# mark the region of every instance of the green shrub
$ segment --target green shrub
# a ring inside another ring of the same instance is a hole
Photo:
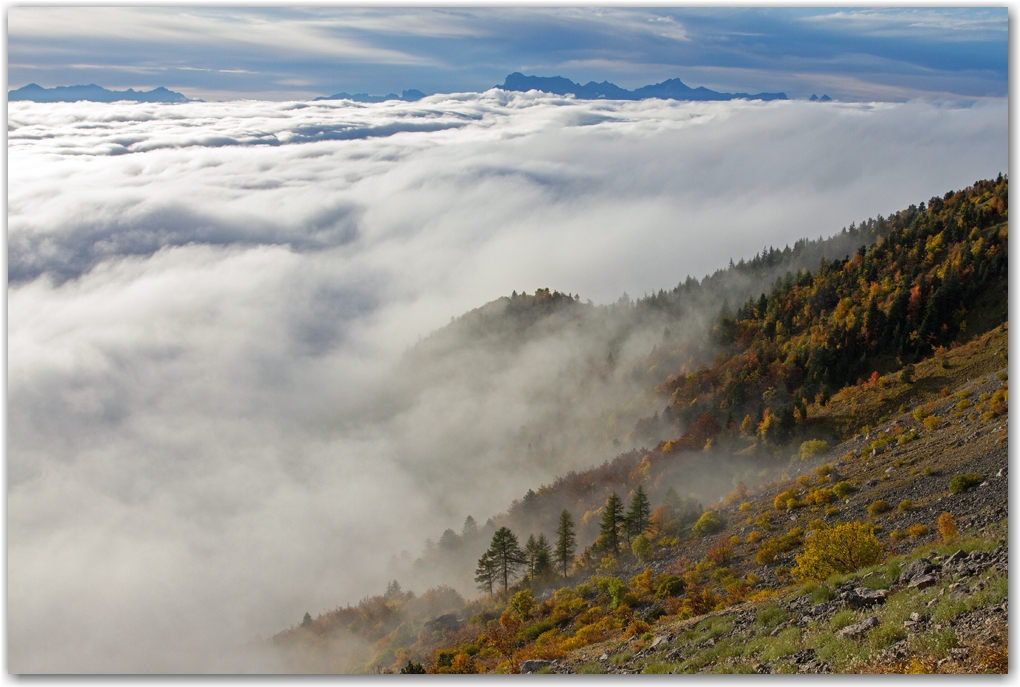
[[[962,493],[970,488],[981,484],[984,480],[984,476],[979,474],[971,473],[965,473],[954,476],[950,483],[950,492],[954,494]]]
[[[771,628],[789,619],[789,614],[776,604],[767,604],[757,612],[756,620],[759,626],[766,628]]]
[[[668,575],[658,585],[655,595],[659,598],[673,597],[681,595],[685,588],[685,584],[682,578],[674,575]]]
[[[533,641],[539,637],[542,634],[557,627],[551,620],[543,620],[535,624],[526,628],[521,634],[528,642]]]
[[[643,535],[638,535],[632,542],[631,547],[633,554],[642,562],[646,562],[651,556],[653,552],[653,548],[651,543],[648,538]]]
[[[692,533],[696,536],[702,537],[714,534],[722,530],[725,526],[723,519],[716,511],[710,510],[704,512],[692,528]]]
[[[827,441],[814,439],[805,441],[800,445],[800,456],[803,461],[828,452],[830,447]]]
[[[845,499],[853,490],[853,488],[848,481],[840,481],[833,486],[832,489],[833,493],[840,499]]]
[[[875,516],[887,512],[893,508],[888,503],[881,499],[871,502],[867,508],[869,515]]]

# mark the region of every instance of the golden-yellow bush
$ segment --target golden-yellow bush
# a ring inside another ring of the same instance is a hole
[[[908,535],[912,538],[914,538],[925,535],[929,532],[929,528],[922,524],[913,524],[907,528],[906,533]]]
[[[794,488],[785,491],[776,496],[774,500],[774,508],[784,510],[791,507],[795,507],[797,503],[798,490]]]
[[[938,517],[937,526],[941,538],[945,541],[949,541],[960,535],[953,517],[949,512],[944,512]]]
[[[924,419],[923,423],[926,429],[931,430],[935,430],[941,427],[942,423],[941,419],[937,416],[932,415]]]
[[[792,572],[797,579],[822,581],[834,574],[843,574],[852,572],[880,561],[884,549],[874,534],[874,529],[870,524],[859,522],[849,522],[826,529],[816,530],[805,540],[804,553],[796,556],[797,565]]]

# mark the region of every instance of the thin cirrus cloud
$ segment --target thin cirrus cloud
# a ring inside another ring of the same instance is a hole
[[[299,99],[345,91],[384,94],[409,88],[443,93],[486,90],[513,71],[564,76],[580,82],[609,79],[629,89],[675,77],[728,93],[788,90],[791,97],[804,98],[826,86],[828,75],[853,76],[861,84],[850,91],[835,90],[828,95],[847,100],[978,98],[1006,95],[1008,22],[1005,8],[832,9],[824,8],[332,8],[75,8],[19,7],[9,10],[9,84],[17,87],[36,79],[48,87],[83,78],[108,87],[164,85],[193,97]],[[103,64],[158,68],[178,66],[209,70],[155,75],[144,84],[122,69],[101,69]],[[69,68],[81,64],[96,64],[94,71]]]
[[[575,427],[633,391],[620,379],[580,394],[571,364],[590,344],[569,331],[502,357],[474,349],[428,388],[416,390],[395,372],[406,348],[453,317],[513,291],[550,287],[605,303],[671,286],[772,245],[834,233],[852,221],[890,212],[1007,169],[1008,107],[1003,99],[962,107],[943,104],[819,104],[804,102],[605,102],[493,90],[405,103],[25,103],[9,103],[8,472],[8,658],[12,672],[280,670],[276,664],[226,662],[232,648],[368,594],[381,593],[388,558],[474,516],[482,522],[529,489],[609,457],[579,445],[543,460],[522,457],[513,437],[551,417]],[[634,339],[626,349],[639,356],[645,342]],[[423,581],[400,580],[420,593]]]

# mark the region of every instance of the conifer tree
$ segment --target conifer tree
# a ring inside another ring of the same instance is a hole
[[[625,528],[629,540],[645,532],[648,528],[650,524],[651,512],[650,502],[642,487],[639,485],[635,491],[628,511],[625,517]]]
[[[509,581],[517,575],[518,570],[526,564],[525,554],[521,549],[517,538],[508,527],[501,527],[495,532],[489,550],[485,553],[492,561],[495,567],[495,573],[497,581],[502,580],[504,591],[508,589]]]
[[[537,541],[537,553],[533,572],[532,574],[533,578],[537,577],[542,578],[546,576],[551,568],[551,561],[552,553],[549,541],[544,534],[540,534]]]
[[[600,549],[610,552],[615,556],[619,553],[620,534],[624,521],[624,515],[622,501],[616,493],[612,492],[607,501],[604,508],[600,525]]]
[[[533,533],[529,538],[524,547],[524,551],[528,573],[533,579],[536,571],[536,565],[539,552],[539,545]]]
[[[491,595],[493,592],[493,587],[496,577],[496,568],[495,563],[486,551],[478,561],[478,565],[475,572],[475,580],[480,591],[486,592]]]
[[[576,540],[575,526],[569,511],[565,509],[561,513],[557,530],[558,538],[555,553],[555,561],[558,567],[562,569],[564,578],[566,578],[569,564],[572,562],[575,552]]]

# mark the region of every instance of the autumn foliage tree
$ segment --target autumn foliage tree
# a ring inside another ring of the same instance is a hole
[[[874,534],[874,527],[868,523],[858,522],[850,522],[829,527],[815,529],[805,540],[804,553],[796,556],[797,565],[792,572],[797,579],[823,581],[832,575],[850,573],[880,561],[883,553],[883,547]]]

